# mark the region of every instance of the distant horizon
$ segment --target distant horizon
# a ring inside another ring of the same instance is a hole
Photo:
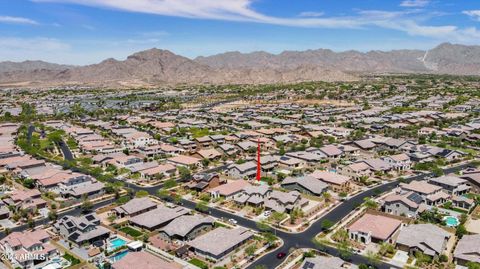
[[[11,63],[36,62],[43,62],[53,64],[72,66],[78,67],[97,64],[109,59],[113,59],[119,61],[124,61],[130,56],[136,53],[150,50],[155,49],[169,51],[179,56],[185,57],[191,60],[194,60],[199,57],[207,57],[230,53],[234,53],[249,54],[259,52],[267,53],[272,55],[277,56],[285,52],[300,52],[320,50],[329,50],[335,53],[343,53],[351,51],[354,51],[362,53],[376,52],[388,52],[406,50],[412,50],[427,51],[444,44],[458,45],[463,46],[480,46],[478,45],[467,45],[458,43],[446,42],[442,42],[430,48],[426,49],[414,49],[406,48],[402,49],[382,50],[367,50],[365,51],[352,49],[346,50],[336,50],[328,48],[314,48],[302,50],[284,50],[276,53],[272,53],[267,51],[260,51],[262,50],[244,52],[240,51],[228,51],[220,52],[215,54],[207,55],[199,55],[194,57],[190,57],[176,53],[174,51],[167,49],[155,47],[149,48],[143,50],[131,52],[131,53],[122,57],[117,58],[106,55],[105,58],[97,62],[84,64],[70,64],[66,63],[45,61],[41,59],[31,59],[20,61],[2,60],[0,63],[11,62]]]
[[[208,56],[231,51],[246,53],[261,51],[277,54],[283,51],[302,51],[321,48],[330,49],[336,52],[354,50],[363,52],[375,50],[386,51],[404,49],[426,50],[444,42],[472,45],[480,45],[480,5],[470,0],[364,0],[327,1],[299,0],[294,2],[287,0],[126,0],[119,1],[100,0],[0,0],[0,61],[14,61],[34,60],[73,65],[82,65],[98,63],[106,58],[122,59],[135,52],[155,47],[162,48],[192,59],[199,56]]]

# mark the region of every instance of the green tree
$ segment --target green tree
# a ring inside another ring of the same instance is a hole
[[[141,198],[146,197],[150,194],[146,191],[144,190],[140,190],[136,192],[135,196],[138,198]]]
[[[170,196],[171,201],[176,204],[180,204],[182,197],[179,195],[175,193],[172,193]]]
[[[245,253],[249,256],[253,256],[255,252],[257,249],[255,245],[251,245],[249,246],[245,249]]]
[[[448,262],[448,256],[444,254],[441,254],[439,257],[439,261],[443,263]]]
[[[203,167],[207,168],[210,163],[210,160],[206,158],[204,158],[201,160]]]
[[[274,184],[275,180],[271,177],[262,176],[260,180],[267,183],[267,184],[271,186],[272,185]]]
[[[256,225],[257,229],[263,232],[271,231],[271,227],[266,223],[262,221],[260,222],[256,222]]]
[[[33,189],[35,187],[35,183],[33,179],[29,178],[27,178],[23,180],[23,186],[29,189]]]
[[[192,178],[190,170],[186,167],[182,166],[181,165],[178,169],[181,181],[188,181]]]
[[[30,217],[29,219],[28,217],[27,223],[29,228],[32,229],[35,227],[35,221]]]
[[[54,221],[56,221],[58,217],[57,212],[55,210],[51,210],[50,212],[49,210],[48,216],[49,220]]]
[[[278,227],[280,222],[285,218],[285,214],[284,213],[276,212],[276,211],[272,213],[270,217],[277,226]]]
[[[338,247],[338,250],[341,258],[347,260],[353,255],[353,252],[351,247],[348,241],[344,241],[340,243]]]
[[[12,114],[8,111],[4,113],[4,120],[7,121],[11,121],[13,117],[12,118]]]
[[[379,204],[377,202],[370,198],[365,198],[364,203],[364,205],[368,208],[373,209],[377,209],[379,208]]]
[[[62,139],[63,132],[59,130],[51,132],[48,135],[47,133],[47,138],[50,142],[57,143],[58,143],[63,140]]]
[[[466,265],[468,269],[480,269],[480,263],[470,262],[469,261]]]
[[[456,236],[459,236],[457,237],[462,238],[464,235],[468,233],[468,232],[463,224],[461,224],[457,226],[456,231]]]
[[[282,181],[287,177],[287,175],[283,173],[279,172],[277,174],[277,180],[281,182]]]
[[[209,193],[202,193],[199,198],[199,199],[208,203],[209,201],[210,203],[211,197]]]
[[[29,123],[35,120],[36,118],[36,112],[34,106],[28,103],[23,103],[21,104],[22,110],[19,116],[20,120],[26,123]]]
[[[367,250],[366,256],[369,263],[371,265],[375,267],[379,265],[381,262],[381,257],[376,253],[370,250],[368,252]]]
[[[330,203],[332,200],[332,195],[328,192],[326,191],[322,193],[322,195],[326,203]]]
[[[91,201],[87,199],[85,199],[81,205],[81,207],[82,213],[86,213],[91,212],[92,208],[93,210],[93,205]]]
[[[200,202],[196,204],[195,209],[200,212],[207,212],[208,210],[208,204],[204,201],[200,201]]]
[[[444,171],[441,168],[435,167],[431,169],[431,171],[436,177],[440,177],[440,176],[444,175]]]
[[[267,232],[263,232],[261,233],[263,237],[267,242],[269,246],[272,246],[277,240],[278,239],[272,232],[268,231]]]
[[[170,194],[168,190],[164,188],[160,189],[159,189],[157,193],[157,195],[158,195],[160,199],[165,200],[169,197]]]
[[[322,229],[326,230],[330,230],[334,225],[334,223],[330,220],[326,219],[322,221],[321,224]]]
[[[388,254],[393,254],[395,251],[395,249],[393,245],[386,242],[383,242],[380,247],[379,254],[383,256],[386,256]]]
[[[164,188],[168,189],[176,187],[179,184],[173,179],[169,179],[165,181],[163,185]]]

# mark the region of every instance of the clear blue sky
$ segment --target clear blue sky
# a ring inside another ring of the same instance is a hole
[[[191,58],[201,55],[208,55],[229,51],[249,52],[259,50],[278,53],[284,50],[299,50],[327,48],[337,51],[353,50],[429,49],[443,42],[467,44],[480,44],[480,1],[476,0],[0,0],[0,61],[19,61],[31,59],[70,64],[92,64],[107,58],[123,59],[133,52],[154,47],[166,49]]]

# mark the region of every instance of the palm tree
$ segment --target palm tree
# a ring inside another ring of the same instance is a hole
[[[331,202],[332,196],[329,192],[323,192],[323,193],[322,195],[324,199],[327,204]]]

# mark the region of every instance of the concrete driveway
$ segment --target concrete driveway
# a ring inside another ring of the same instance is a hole
[[[8,219],[2,219],[4,220],[0,220],[0,226],[7,228],[11,228],[15,227],[15,223],[14,223]]]
[[[398,266],[402,268],[405,266],[408,260],[409,256],[407,252],[398,250],[397,251],[393,258],[392,258],[390,263],[394,265]]]

